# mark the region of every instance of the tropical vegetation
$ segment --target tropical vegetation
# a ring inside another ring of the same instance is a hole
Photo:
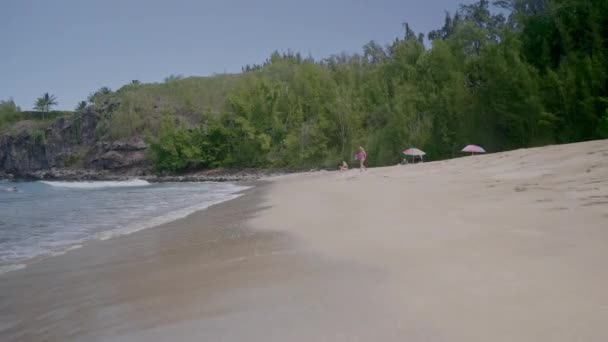
[[[405,147],[414,146],[424,149],[431,159],[454,158],[465,144],[474,143],[493,151],[604,138],[608,138],[608,0],[499,0],[492,5],[486,0],[480,0],[446,16],[443,26],[425,35],[404,24],[404,34],[386,46],[373,41],[364,45],[361,53],[335,55],[318,60],[292,52],[274,53],[262,65],[246,65],[241,74],[206,77],[185,77],[171,74],[163,83],[147,84],[134,81],[115,91],[102,87],[77,108],[78,113],[95,112],[103,116],[98,128],[101,137],[112,140],[141,135],[148,139],[150,156],[159,171],[178,172],[202,168],[227,167],[336,167],[343,160],[351,160],[359,144],[367,147],[371,165],[397,164]],[[0,103],[0,124],[17,109],[7,101]]]
[[[52,95],[49,95],[49,93],[44,93],[41,97],[37,98],[33,109],[42,113],[43,119],[45,119],[45,117],[50,111],[52,107],[57,105],[58,104],[56,96]]]

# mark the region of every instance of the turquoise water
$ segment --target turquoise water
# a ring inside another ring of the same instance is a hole
[[[81,247],[83,242],[93,239],[103,240],[141,230],[184,217],[191,213],[217,203],[237,197],[236,193],[247,188],[227,183],[169,183],[151,184],[141,179],[122,182],[30,182],[14,183],[0,182],[0,273],[23,268],[34,258],[48,257]]]

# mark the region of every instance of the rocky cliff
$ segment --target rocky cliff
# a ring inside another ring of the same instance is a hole
[[[0,178],[62,178],[85,179],[107,178],[111,176],[125,175],[136,176],[150,174],[151,166],[146,157],[146,145],[141,136],[135,136],[124,140],[110,141],[100,128],[100,114],[90,111],[79,117],[62,117],[45,127],[39,122],[28,120],[17,123],[11,131],[0,136]]]

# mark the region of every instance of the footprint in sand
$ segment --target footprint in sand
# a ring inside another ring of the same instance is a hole
[[[599,188],[595,187],[593,188],[586,188],[576,189],[576,192],[583,192],[590,191],[599,190]],[[575,190],[572,188],[568,188],[568,190]]]
[[[603,205],[604,205],[608,204],[608,201],[597,201],[595,202],[589,202],[582,205],[586,207],[588,206]]]
[[[592,181],[584,183],[586,184],[592,184],[603,183],[607,180],[594,180]]]

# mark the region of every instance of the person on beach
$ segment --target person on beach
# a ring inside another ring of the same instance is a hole
[[[359,146],[359,151],[357,155],[358,160],[359,158],[360,166],[360,171],[366,170],[367,169],[367,165],[366,161],[367,157],[365,150],[362,146]]]
[[[340,171],[347,171],[348,169],[349,168],[347,163],[345,162],[347,161],[343,161],[341,166],[339,167]]]

